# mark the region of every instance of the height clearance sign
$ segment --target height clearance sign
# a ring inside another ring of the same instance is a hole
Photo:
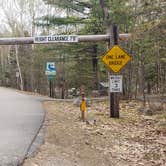
[[[106,54],[101,57],[101,59],[106,66],[114,72],[116,73],[120,71],[128,62],[132,59],[130,55],[128,54],[121,48],[117,45],[114,45]]]
[[[78,42],[78,36],[74,35],[56,35],[52,36],[38,36],[34,37],[34,43],[38,44],[47,43],[73,43]]]

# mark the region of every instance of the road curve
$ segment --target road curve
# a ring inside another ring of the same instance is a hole
[[[45,112],[43,108],[41,103],[40,98],[35,97],[28,95],[22,94],[13,90],[0,87],[0,166],[17,166],[21,164],[25,157],[32,143],[42,124],[44,119]]]

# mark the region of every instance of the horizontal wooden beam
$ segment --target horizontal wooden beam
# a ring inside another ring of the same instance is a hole
[[[15,45],[30,44],[34,44],[34,37],[16,37],[14,38],[0,38],[0,45]],[[105,41],[109,41],[111,36],[109,35],[82,35],[78,36],[78,42],[94,42]],[[119,34],[119,39],[122,40],[126,40],[130,38],[131,36],[131,34]],[[41,43],[44,44],[50,44],[48,43]]]
[[[106,41],[110,41],[111,36],[109,35],[81,35],[83,36],[79,36],[78,41],[81,42],[93,42]],[[119,34],[119,39],[122,40],[126,40],[130,38],[131,36],[131,34]]]
[[[0,45],[13,45],[28,44],[33,44],[34,43],[33,38],[34,37],[19,37],[17,38],[0,38]]]

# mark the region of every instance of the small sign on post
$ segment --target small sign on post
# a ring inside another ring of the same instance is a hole
[[[45,75],[50,76],[51,75],[52,76],[56,75],[55,63],[53,62],[47,62],[46,67]]]
[[[121,93],[122,91],[122,75],[110,75],[110,92],[117,93]]]

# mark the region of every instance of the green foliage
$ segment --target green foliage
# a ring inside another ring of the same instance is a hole
[[[86,10],[87,9],[91,7],[90,3],[89,2],[85,2],[78,0],[52,0],[54,1],[50,0],[44,0],[44,2],[51,5],[58,6],[58,8],[64,9],[72,12],[84,13]]]
[[[165,39],[166,31],[165,10],[166,4],[164,0],[156,0],[152,1],[148,0],[141,1],[121,0],[85,0],[87,1],[79,0],[42,0],[47,4],[51,5],[57,13],[50,15],[47,14],[35,20],[35,24],[38,26],[43,27],[41,34],[55,33],[64,34],[76,34],[80,35],[95,34],[105,34],[106,32],[108,21],[112,24],[117,24],[119,33],[132,33],[132,38],[127,41],[119,41],[119,44],[133,56],[133,61],[121,72],[124,76],[124,90],[128,91],[128,93],[137,93],[138,88],[145,85],[150,82],[153,82],[152,87],[153,88],[159,89],[159,85],[164,85],[165,81],[165,70],[166,58],[165,51],[166,37]],[[55,82],[55,86],[61,87],[63,82],[68,89],[74,87],[78,88],[84,83],[89,90],[98,89],[96,82],[107,81],[107,70],[100,60],[100,58],[107,50],[107,44],[104,42],[100,42],[96,43],[61,44],[51,45],[38,45],[33,48],[19,47],[20,64],[23,71],[23,76],[25,80],[30,80],[31,76],[31,67],[35,79],[34,84],[39,91],[47,92],[47,79],[44,73],[46,62],[51,61],[55,62],[57,70],[57,74],[54,80]],[[1,77],[6,77],[4,73],[0,68]],[[11,76],[15,71],[10,71]],[[19,28],[15,27],[17,32]],[[47,31],[44,30],[46,26]],[[15,58],[11,61],[14,62]],[[108,13],[106,14],[106,9]]]
[[[67,25],[71,24],[69,25],[84,24],[88,22],[84,19],[86,18],[80,18],[75,16],[65,17],[48,16],[42,16],[44,17],[38,18],[35,22],[37,23],[34,23],[38,26],[52,26],[52,27],[56,25],[58,26],[63,25]]]
[[[149,64],[146,64],[145,69],[146,73],[145,76],[145,80],[152,82],[155,82],[156,80],[156,75],[155,70],[156,72],[156,68],[155,64],[151,63],[147,63]]]

